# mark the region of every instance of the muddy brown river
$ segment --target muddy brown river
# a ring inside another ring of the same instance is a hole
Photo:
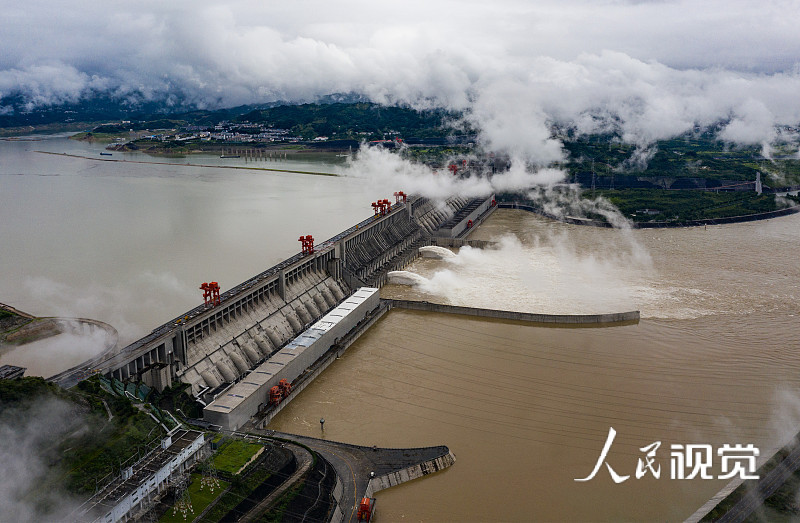
[[[752,444],[765,456],[800,429],[800,215],[761,222],[689,229],[616,231],[553,223],[526,212],[501,210],[469,237],[500,242],[491,250],[462,249],[453,259],[420,259],[406,270],[419,275],[417,286],[386,285],[383,296],[535,312],[580,313],[642,310],[638,325],[603,328],[549,328],[525,324],[394,309],[273,420],[272,428],[342,441],[381,446],[449,445],[458,461],[447,471],[378,493],[380,518],[387,521],[616,520],[672,521],[685,519],[728,482],[720,479],[720,457],[713,457],[712,479],[671,480],[670,444]],[[619,474],[631,478],[617,485],[604,465],[591,481],[575,482],[592,472],[612,426],[617,434],[605,461]],[[658,480],[649,473],[637,480],[635,471],[644,446],[661,441],[654,464],[662,469]],[[323,434],[318,423],[322,416],[326,421]]]
[[[416,285],[386,285],[384,296],[544,313],[591,313],[641,310],[639,325],[598,329],[565,329],[396,310],[385,317],[282,412],[273,427],[343,441],[385,446],[449,445],[458,461],[445,472],[378,493],[381,521],[614,520],[682,520],[725,484],[725,480],[670,480],[670,444],[756,444],[764,455],[800,429],[800,215],[753,223],[690,229],[622,231],[580,227],[548,221],[524,212],[498,211],[470,237],[499,242],[492,250],[461,249],[456,256],[443,260],[422,258],[408,268]],[[301,232],[325,239],[364,218],[376,196],[387,191],[355,179],[166,165],[104,162],[39,153],[35,150],[99,157],[102,146],[51,137],[37,142],[0,142],[0,242],[1,300],[33,314],[97,318],[116,326],[125,344],[200,302],[199,282],[215,279],[227,289],[297,251]],[[606,462],[629,480],[615,485],[605,467],[590,482],[575,482],[591,473],[611,427],[618,431]],[[641,447],[661,441],[656,457],[662,476],[634,478]],[[65,354],[84,358],[84,345],[71,344],[42,359],[53,365]],[[333,166],[287,163],[287,168],[328,171]],[[320,433],[319,418],[325,417],[325,434]],[[36,361],[24,361],[34,375]],[[715,456],[714,477],[721,472]]]

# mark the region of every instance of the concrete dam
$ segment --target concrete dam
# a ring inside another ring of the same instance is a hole
[[[204,420],[230,431],[244,427],[263,428],[286,404],[388,310],[398,307],[538,323],[589,326],[639,321],[638,311],[617,314],[558,316],[380,299],[379,289],[387,281],[389,273],[401,269],[420,256],[422,246],[453,247],[487,247],[491,242],[474,242],[463,238],[498,207],[493,195],[486,198],[467,199],[455,197],[439,202],[398,193],[395,205],[384,199],[373,205],[376,214],[316,246],[310,236],[301,237],[303,251],[220,295],[218,284],[203,284],[206,302],[159,327],[146,336],[122,349],[114,348],[50,379],[67,388],[96,373],[123,383],[142,383],[161,392],[177,380],[189,385],[192,395],[204,406]]]
[[[464,236],[472,225],[478,223],[495,209],[494,197],[471,199],[453,197],[439,203],[420,197],[404,197],[393,204],[383,199],[384,207],[369,218],[325,241],[314,245],[312,251],[298,254],[220,294],[217,305],[201,305],[166,323],[127,347],[107,351],[81,365],[50,378],[66,388],[93,374],[99,374],[125,382],[142,382],[160,391],[177,380],[189,384],[193,395],[204,403],[212,402],[215,396],[263,363],[340,304],[360,287],[378,288],[386,282],[388,272],[402,268],[419,256],[420,247]]]

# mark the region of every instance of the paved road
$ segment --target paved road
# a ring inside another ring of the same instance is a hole
[[[357,503],[365,494],[372,472],[379,476],[398,471],[441,456],[449,452],[446,446],[406,449],[393,449],[359,446],[268,430],[252,430],[248,432],[295,441],[307,446],[327,460],[334,468],[343,485],[343,493],[340,506],[346,522],[356,521]]]
[[[297,470],[283,482],[280,486],[254,506],[254,507],[238,520],[241,523],[248,523],[255,520],[266,511],[268,507],[293,485],[300,477],[308,471],[312,464],[313,458],[310,452],[304,448],[297,445],[287,444],[287,446],[294,454],[297,461]]]

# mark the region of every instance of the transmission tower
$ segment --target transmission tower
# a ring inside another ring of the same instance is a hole
[[[220,484],[216,468],[214,467],[212,458],[210,456],[202,466],[203,472],[200,489],[208,488],[212,494],[216,489],[220,488]]]
[[[176,516],[180,513],[185,521],[188,517],[189,513],[194,514],[194,512],[188,490],[188,476],[180,473],[174,481],[174,489],[176,502],[173,508],[173,516]]]

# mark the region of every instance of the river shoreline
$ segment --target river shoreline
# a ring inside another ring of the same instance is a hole
[[[788,208],[772,211],[739,216],[669,222],[631,222],[631,228],[638,229],[677,228],[738,223],[765,220],[800,213],[800,204]],[[500,208],[524,210],[551,219],[565,223],[605,228],[615,228],[613,224],[595,220],[572,217],[560,217],[546,213],[529,205],[513,202],[497,203]]]
[[[262,167],[252,167],[236,165],[220,165],[198,164],[183,164],[179,163],[141,160],[117,159],[105,157],[101,158],[82,155],[36,150],[35,153],[60,156],[97,161],[160,165],[225,169],[253,170],[260,171],[279,172],[323,176],[340,176],[335,173],[329,173],[297,170],[281,169]]]

